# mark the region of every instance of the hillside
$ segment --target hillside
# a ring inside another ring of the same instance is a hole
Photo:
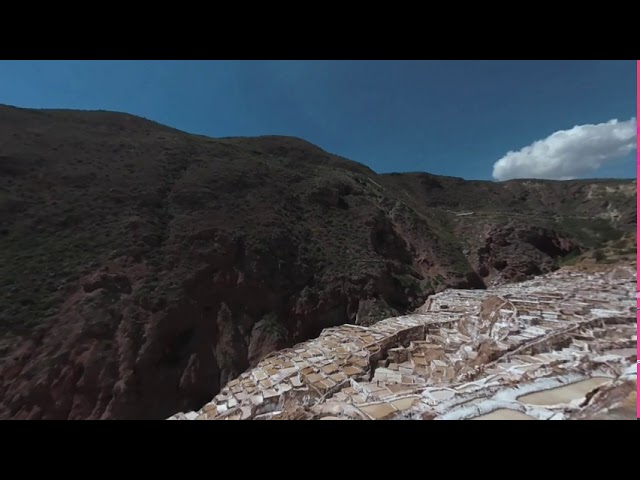
[[[561,260],[636,230],[636,181],[617,180],[561,182],[526,181],[474,182],[425,174],[378,175],[365,166],[328,153],[300,139],[285,137],[233,138],[215,139],[191,135],[130,115],[107,112],[31,110],[0,106],[0,418],[165,418],[175,412],[193,410],[210,400],[222,386],[272,351],[317,336],[323,328],[350,322],[367,325],[380,319],[413,311],[431,294],[446,288],[481,288],[506,280],[519,280],[556,269]]]

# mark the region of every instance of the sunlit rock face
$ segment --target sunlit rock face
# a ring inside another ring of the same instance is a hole
[[[198,411],[174,415],[172,419],[473,419],[481,420],[614,419],[635,419],[636,371],[636,319],[633,298],[636,276],[632,267],[615,267],[593,272],[566,269],[522,283],[506,285],[486,290],[448,290],[433,296],[415,314],[387,319],[369,327],[345,325],[324,330],[318,338],[275,353],[227,384],[215,398]]]

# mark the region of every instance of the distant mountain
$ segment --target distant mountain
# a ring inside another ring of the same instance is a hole
[[[430,294],[448,287],[483,288],[496,282],[515,281],[556,269],[562,261],[636,230],[636,180],[540,181],[479,182],[419,173],[379,175],[363,165],[328,153],[301,139],[286,137],[231,138],[215,139],[192,135],[127,114],[62,110],[27,110],[0,105],[0,418],[165,418],[175,412],[193,410],[210,400],[223,384],[257,362],[269,352],[318,335],[323,328],[350,322],[365,324],[416,309]]]

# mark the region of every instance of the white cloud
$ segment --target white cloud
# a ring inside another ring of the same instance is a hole
[[[518,151],[510,151],[493,165],[493,177],[497,180],[506,180],[516,178],[571,179],[594,171],[621,158],[630,153],[636,148],[636,118],[620,122],[616,118],[605,123],[580,125],[567,130],[561,130]]]

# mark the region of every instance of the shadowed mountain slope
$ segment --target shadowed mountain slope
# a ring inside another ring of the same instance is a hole
[[[556,269],[562,259],[617,238],[636,227],[635,181],[618,180],[561,182],[528,181],[474,182],[425,174],[378,175],[365,166],[329,153],[303,140],[289,137],[228,138],[216,139],[192,135],[126,114],[59,110],[31,110],[0,106],[0,418],[165,418],[175,412],[196,409],[215,395],[220,387],[272,351],[317,336],[323,328],[348,323],[367,324],[419,308],[430,294],[448,287],[481,288],[498,281],[517,280]]]

